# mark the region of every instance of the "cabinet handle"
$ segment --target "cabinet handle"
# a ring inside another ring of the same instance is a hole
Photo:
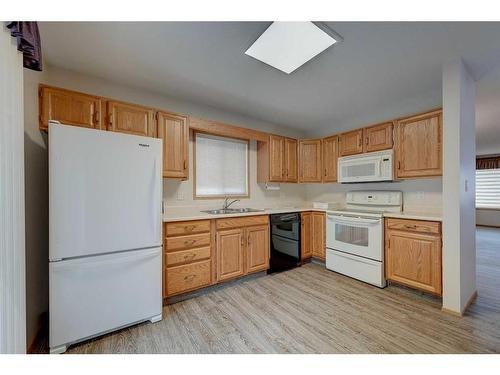
[[[401,165],[400,161],[398,161],[398,167],[397,165],[398,171],[400,169]]]
[[[99,120],[99,111],[95,111],[94,114],[94,121],[97,125],[100,121]]]
[[[417,229],[417,226],[415,225],[405,225],[405,228],[408,229]]]
[[[247,246],[250,246],[251,242],[250,239],[250,235],[248,235],[247,240]]]
[[[359,146],[362,146],[362,139],[360,136],[359,141]]]
[[[189,281],[193,280],[196,276],[197,275],[188,275],[184,277],[184,280],[188,281],[189,279]]]
[[[188,254],[184,255],[184,259],[194,258],[196,255],[195,253],[191,253],[193,254]]]
[[[367,136],[366,141],[366,145],[370,144],[369,143],[369,139]]]
[[[241,238],[241,245],[243,248],[245,240],[243,236]]]
[[[184,160],[183,165],[183,169],[187,169],[187,162],[188,161]]]
[[[325,178],[327,175],[327,170],[325,167],[324,174]]]

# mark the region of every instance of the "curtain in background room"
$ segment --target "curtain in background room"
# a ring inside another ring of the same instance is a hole
[[[38,71],[42,71],[42,60],[40,36],[37,22],[11,21],[12,22],[7,22],[6,27],[10,30],[11,36],[17,38],[17,49],[23,53],[23,66],[26,68]]]

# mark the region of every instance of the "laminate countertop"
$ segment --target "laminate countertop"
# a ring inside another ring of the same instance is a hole
[[[261,211],[244,213],[224,214],[209,214],[200,211],[208,208],[188,207],[170,207],[166,206],[163,216],[163,221],[168,222],[215,219],[231,217],[239,217],[248,216],[267,215],[281,213],[302,212],[307,211],[326,212],[330,211],[327,209],[320,209],[309,206],[285,207],[265,208]],[[407,211],[401,211],[403,212],[391,213],[385,213],[384,217],[390,218],[409,219],[414,220],[435,221],[442,222],[442,215],[435,213],[427,213]]]
[[[181,221],[200,220],[215,219],[233,217],[253,216],[274,214],[281,213],[301,212],[308,211],[326,212],[328,210],[314,208],[311,206],[289,207],[267,208],[262,209],[262,211],[242,213],[226,214],[210,214],[200,211],[208,208],[186,207],[171,207],[165,206],[163,217],[163,222],[172,222]]]

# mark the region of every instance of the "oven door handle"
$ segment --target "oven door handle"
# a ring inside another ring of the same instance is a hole
[[[358,224],[372,225],[379,224],[381,220],[379,219],[371,219],[357,218],[357,217],[349,219],[343,216],[328,215],[328,220],[336,222],[341,224],[345,224],[353,226],[360,225]]]

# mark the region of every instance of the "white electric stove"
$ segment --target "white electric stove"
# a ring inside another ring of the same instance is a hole
[[[346,194],[346,208],[339,210],[327,211],[326,246],[326,267],[331,270],[360,280],[382,288],[386,286],[386,281],[384,275],[384,233],[383,216],[384,212],[402,212],[402,191],[353,191]]]

